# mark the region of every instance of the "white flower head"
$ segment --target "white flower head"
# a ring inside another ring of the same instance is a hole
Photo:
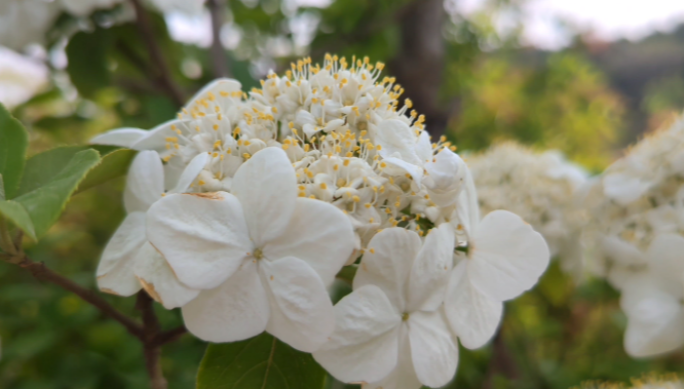
[[[481,154],[468,157],[468,163],[473,175],[477,189],[479,202],[484,214],[500,209],[506,210],[516,213],[543,235],[550,248],[552,256],[558,256],[564,269],[578,277],[582,275],[583,267],[582,251],[573,248],[580,246],[580,231],[586,223],[586,216],[575,195],[586,180],[586,174],[581,168],[564,160],[558,152],[535,153],[527,148],[510,142],[497,145]]]
[[[154,247],[162,253],[182,283],[202,290],[198,297],[183,307],[184,321],[190,332],[207,341],[226,342],[250,338],[265,330],[299,350],[311,352],[319,347],[334,329],[333,308],[326,289],[352,252],[354,243],[352,227],[345,215],[332,205],[312,199],[298,198],[295,173],[285,153],[277,148],[267,148],[258,152],[238,169],[233,180],[232,193],[222,192],[191,195],[169,195],[153,205],[148,214],[148,236]]]
[[[445,139],[432,145],[424,126],[424,117],[411,110],[412,104],[408,98],[400,109],[398,97],[403,92],[392,77],[380,79],[381,63],[373,65],[366,59],[355,60],[350,64],[343,58],[328,56],[323,65],[312,65],[310,59],[299,61],[282,78],[273,73],[248,95],[241,91],[240,82],[228,79],[216,80],[198,92],[174,119],[148,131],[132,128],[114,130],[95,137],[91,142],[159,152],[166,164],[167,171],[179,172],[196,155],[206,153],[211,158],[192,186],[193,192],[232,191],[234,176],[241,165],[265,147],[281,147],[295,168],[299,196],[330,202],[347,214],[355,229],[357,254],[379,229],[404,225],[423,235],[418,219],[426,217],[435,222],[443,209],[453,205],[461,189],[460,182],[467,169]],[[353,261],[359,256],[354,254],[349,261]],[[427,181],[421,184],[424,175]]]
[[[446,224],[429,232],[424,241],[414,232],[399,228],[386,229],[376,235],[370,242],[354,280],[354,291],[339,302],[335,307],[337,327],[330,340],[313,354],[315,359],[338,379],[344,382],[364,382],[366,388],[405,389],[415,389],[423,385],[437,387],[448,383],[455,374],[458,361],[458,351],[456,339],[448,329],[441,307],[447,282],[451,271],[454,234]]]

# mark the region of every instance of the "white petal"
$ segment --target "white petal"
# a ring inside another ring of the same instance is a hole
[[[268,147],[256,153],[238,169],[233,179],[231,188],[232,192],[240,201],[244,210],[250,233],[250,237],[258,247],[282,234],[293,214],[295,201],[297,197],[296,174],[285,152],[280,148]]]
[[[296,257],[304,261],[316,271],[322,279],[325,285],[331,284],[337,273],[345,263],[354,250],[355,238],[349,218],[333,205],[317,200],[305,198],[296,198],[293,217],[281,235],[267,244],[263,249],[264,254],[267,258],[276,259],[288,256]]]
[[[394,166],[402,169],[408,173],[419,186],[423,175],[423,169],[419,166],[405,161],[399,158],[395,157],[386,157],[382,161]]]
[[[647,252],[647,257],[650,265],[654,272],[664,279],[668,279],[673,281],[679,283],[684,275],[684,237],[676,234],[661,234],[656,236],[651,243]]]
[[[378,381],[362,385],[362,389],[420,389],[422,386],[416,374],[412,359],[412,355],[407,326],[403,325],[399,335],[399,357],[395,369],[384,378]]]
[[[181,283],[176,276],[171,268],[163,257],[154,248],[148,241],[139,251],[135,258],[134,272],[136,276],[149,295],[159,302],[167,309],[171,309],[184,306],[187,303],[195,298],[199,294],[200,290],[191,288]]]
[[[105,248],[96,273],[98,286],[103,292],[124,296],[129,296],[135,294],[141,289],[141,285],[135,277],[133,267],[136,254],[146,242],[145,227],[145,214],[141,212],[134,212],[127,216],[112,237]]]
[[[201,171],[205,168],[210,159],[209,154],[205,153],[200,153],[192,159],[182,172],[174,189],[171,190],[171,192],[176,193],[182,193],[186,192],[192,183],[197,177]]]
[[[221,96],[221,92],[235,92],[241,90],[241,83],[236,80],[228,78],[220,78],[215,80],[208,84],[199,91],[190,99],[186,105],[186,107],[191,107],[197,104],[198,100],[207,98],[209,92],[213,93],[217,97]]]
[[[179,135],[172,129],[172,126],[178,126],[182,123],[186,122],[186,120],[173,119],[163,123],[152,129],[146,132],[145,136],[139,139],[138,141],[131,145],[131,148],[137,150],[153,150],[159,152],[166,151],[166,138]]]
[[[274,261],[264,260],[259,263],[260,270],[263,276],[262,281],[268,291],[271,310],[271,316],[267,327],[267,331],[294,348],[306,352],[312,352],[319,348],[333,332],[335,325],[335,321],[333,307],[325,286],[316,272],[302,260],[292,257],[287,257]]]
[[[454,377],[458,363],[458,347],[448,328],[441,312],[413,312],[408,321],[410,345],[413,364],[417,377],[422,384],[431,387],[439,387],[445,385]]]
[[[639,265],[646,265],[646,259],[639,249],[632,244],[625,241],[615,236],[609,236],[601,239],[601,249],[604,255],[617,264],[626,266]]]
[[[417,137],[411,128],[403,121],[397,119],[383,120],[377,127],[375,142],[381,146],[380,155],[384,157],[389,157],[398,154],[401,159],[412,164],[422,166],[422,162],[416,153]]]
[[[624,340],[626,353],[634,357],[647,357],[665,353],[680,348],[684,343],[684,310],[679,299],[661,288],[658,279],[653,279],[646,276],[631,284],[630,288],[624,290],[621,299],[621,305],[628,318],[628,324]]]
[[[480,212],[477,192],[472,174],[472,173],[468,167],[464,165],[464,186],[458,197],[457,204],[457,214],[459,218],[459,222],[463,225],[468,236],[471,236],[479,224],[480,220]]]
[[[464,347],[471,349],[479,348],[489,341],[494,335],[501,320],[503,303],[488,298],[472,286],[466,274],[466,262],[461,262],[453,271],[448,287],[444,307],[445,313],[452,330],[459,338]]]
[[[164,172],[161,159],[156,151],[141,151],[134,159],[129,169],[124,196],[124,204],[127,212],[145,212],[155,202],[160,199],[164,191]]]
[[[418,157],[424,163],[431,160],[433,155],[433,151],[429,133],[426,131],[422,131],[418,137],[418,139],[415,150]]]
[[[148,134],[148,131],[135,128],[121,128],[100,134],[91,139],[89,143],[94,144],[118,146],[122,147],[131,148],[133,144],[141,139]]]
[[[451,226],[443,223],[440,227],[430,230],[413,264],[409,278],[408,301],[406,310],[410,312],[418,310],[429,311],[436,310],[444,300],[447,284],[452,268],[455,236]]]
[[[182,283],[191,287],[201,289],[210,289],[216,287],[233,274],[252,250],[242,209],[236,197],[223,191],[210,194],[195,195],[185,194],[174,194],[166,196],[152,206],[148,212],[147,224],[149,240],[166,259]]]
[[[533,287],[548,265],[550,257],[548,246],[541,235],[535,231],[519,217],[511,212],[499,210],[492,212],[485,217],[477,228],[473,237],[468,269],[468,275],[474,287],[490,298],[499,301],[505,301],[516,297],[525,291]]]
[[[353,282],[354,290],[369,284],[376,285],[382,289],[392,303],[399,311],[403,312],[406,305],[405,291],[413,262],[421,247],[420,237],[415,232],[396,227],[385,229],[375,235],[368,244]]]
[[[373,382],[381,380],[397,366],[400,316],[381,289],[373,285],[368,285],[358,289],[346,296],[335,306],[336,328],[329,341],[313,354],[314,359],[337,379],[343,382]]]
[[[652,185],[652,183],[624,173],[613,173],[605,176],[603,180],[605,195],[623,205],[626,205],[641,197]]]
[[[257,269],[257,265],[248,259],[233,275],[217,288],[200,292],[198,296],[182,308],[185,325],[192,334],[203,340],[211,342],[231,342],[247,339],[259,334],[265,330],[269,320],[270,312],[268,298]]]

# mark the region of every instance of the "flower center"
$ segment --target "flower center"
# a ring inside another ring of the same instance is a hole
[[[410,314],[406,312],[402,314],[402,321],[407,321],[409,319],[410,315]]]
[[[254,250],[253,257],[257,259],[257,260],[261,260],[263,257],[263,252],[261,248],[258,248]]]

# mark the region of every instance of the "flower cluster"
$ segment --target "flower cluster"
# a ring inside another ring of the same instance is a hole
[[[187,329],[199,338],[213,342],[229,342],[250,338],[265,330],[296,349],[312,353],[319,363],[343,382],[364,382],[368,388],[408,388],[444,386],[454,375],[458,361],[457,338],[466,348],[479,348],[491,338],[500,321],[503,301],[512,299],[533,286],[548,264],[549,252],[544,239],[519,217],[507,211],[495,211],[480,220],[474,183],[468,167],[444,139],[432,144],[424,126],[424,118],[411,109],[411,100],[398,103],[402,90],[393,78],[379,78],[384,64],[327,56],[323,65],[313,65],[309,58],[297,62],[283,77],[271,73],[260,88],[244,93],[236,80],[219,79],[196,94],[174,119],[149,131],[131,128],[114,130],[94,138],[93,143],[112,144],[141,150],[131,166],[124,198],[128,216],[105,250],[97,273],[101,290],[128,297],[142,288],[167,308],[181,307]],[[333,307],[326,289],[345,264],[357,267],[353,291]]]
[[[519,215],[544,236],[553,257],[558,256],[565,271],[578,277],[582,275],[583,266],[580,238],[581,230],[585,221],[585,216],[574,194],[585,184],[587,175],[580,167],[566,161],[559,152],[551,151],[536,154],[532,150],[517,144],[509,142],[494,146],[485,152],[468,157],[468,164],[471,170],[477,187],[479,204],[484,214],[499,209],[506,209]]]
[[[649,356],[676,349],[684,345],[684,263],[680,258],[684,248],[684,119],[680,118],[669,128],[647,137],[631,149],[627,155],[610,166],[586,191],[585,201],[593,221],[585,231],[597,272],[606,276],[611,283],[622,292],[622,307],[629,320],[624,342],[627,352],[634,356]]]

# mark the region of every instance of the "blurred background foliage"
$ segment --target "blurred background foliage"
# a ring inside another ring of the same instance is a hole
[[[309,54],[317,62],[327,52],[387,62],[386,74],[396,76],[419,111],[427,116],[427,129],[435,136],[446,135],[462,150],[480,150],[499,140],[513,139],[542,149],[557,148],[593,172],[599,172],[629,144],[670,120],[684,105],[684,27],[637,41],[597,42],[579,34],[569,47],[553,53],[520,45],[516,28],[500,36],[492,26],[497,13],[519,6],[520,2],[491,0],[483,12],[464,19],[441,0],[337,0],[324,7],[293,6],[293,1],[265,0],[232,0],[218,3],[227,23],[220,32],[227,67],[221,71],[241,81],[245,89],[255,86],[268,70],[283,71],[293,59]],[[53,71],[49,89],[12,111],[30,129],[30,155],[61,145],[83,144],[95,134],[120,126],[150,128],[173,117],[181,102],[218,74],[205,41],[183,42],[172,38],[167,25],[174,15],[150,14],[152,28],[176,90],[169,86],[133,20],[126,19],[123,5],[82,18],[62,14],[51,30],[46,55]],[[589,379],[624,380],[648,372],[676,372],[684,365],[682,352],[651,360],[630,359],[621,346],[626,322],[619,308],[619,295],[603,281],[589,280],[578,285],[554,263],[536,288],[507,305],[501,331],[494,341],[477,352],[463,349],[454,388],[542,388],[565,389]],[[50,285],[41,285],[21,270],[7,265],[0,266],[0,335],[3,344],[0,365],[0,388],[30,389],[146,388],[147,382],[139,343],[113,322],[77,298]],[[84,285],[94,289],[94,270],[103,247],[124,216],[121,198],[124,180],[120,178],[74,196],[61,219],[38,244],[28,243],[29,255]],[[192,388],[205,345],[189,336],[164,348],[163,366],[172,389]],[[157,309],[165,329],[182,323],[179,312]],[[120,309],[134,316],[133,299],[107,298]],[[191,26],[189,30],[207,27],[207,18]],[[337,284],[338,299],[349,287]],[[331,389],[344,387],[331,382]]]

